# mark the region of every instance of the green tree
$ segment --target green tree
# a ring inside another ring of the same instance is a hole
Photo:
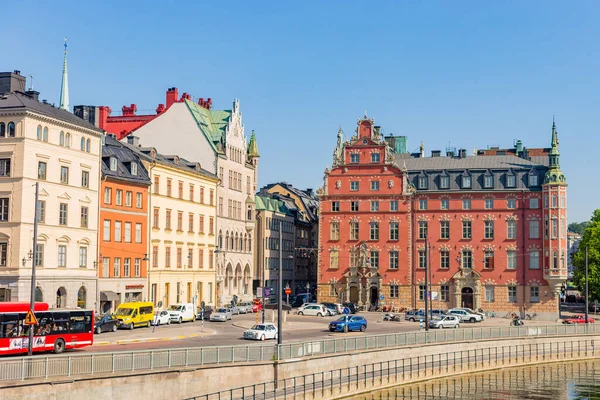
[[[585,288],[585,260],[586,246],[588,250],[588,281],[589,295],[591,300],[600,299],[600,209],[595,210],[591,219],[583,231],[582,239],[579,244],[577,252],[573,256],[573,264],[575,268],[573,281],[583,295]]]
[[[576,233],[582,236],[584,232],[586,227],[589,226],[590,222],[589,221],[585,221],[580,223],[574,222],[569,224],[568,227],[568,231],[571,232]]]

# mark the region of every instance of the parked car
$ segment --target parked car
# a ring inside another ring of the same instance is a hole
[[[169,314],[172,322],[176,322],[180,324],[187,321],[195,321],[195,306],[191,303],[180,303],[171,305],[168,309]]]
[[[227,308],[229,309],[233,316],[234,315],[239,315],[240,313],[240,311],[238,307],[237,306],[233,306],[229,305]]]
[[[458,316],[452,315],[443,315],[445,316],[435,317],[429,323],[429,327],[437,329],[450,328],[458,328],[460,324],[460,320]]]
[[[278,334],[277,327],[272,323],[265,323],[263,324],[257,324],[253,326],[249,329],[244,332],[244,339],[262,340],[263,341],[269,339],[277,339]]]
[[[314,296],[312,294],[308,293],[302,293],[294,296],[290,297],[290,305],[293,307],[298,307],[302,305],[303,303],[307,303],[314,302],[315,300]]]
[[[462,322],[469,322],[473,323],[476,322],[480,322],[483,320],[482,316],[478,314],[474,314],[464,310],[465,309],[451,309],[450,311],[449,309],[449,314],[457,316],[461,319]]]
[[[225,322],[232,319],[232,314],[230,309],[228,308],[218,308],[215,313],[214,311],[210,316],[210,320],[211,322],[216,321],[220,321]]]
[[[328,315],[336,315],[341,313],[339,312],[336,304],[334,303],[324,302],[326,303],[320,303],[327,309],[328,313]]]
[[[364,317],[360,316],[343,316],[335,320],[330,322],[329,327],[329,331],[332,332],[339,331],[337,332],[359,331],[364,332],[367,328],[367,321]]]
[[[240,313],[244,314],[253,312],[253,304],[250,302],[242,302],[237,304],[240,311]]]
[[[565,324],[585,324],[585,315],[576,315],[575,317],[569,318],[563,321],[562,323]],[[594,323],[594,319],[592,317],[588,316],[588,323]]]
[[[202,309],[201,307],[197,307],[196,312],[196,320],[201,320],[203,316],[204,318],[204,320],[209,320],[211,315],[213,312],[214,311],[212,307],[207,305],[204,309],[204,314],[202,317]]]
[[[326,307],[320,304],[309,304],[307,305],[299,308],[298,313],[298,315],[313,315],[322,317],[323,316],[328,315],[328,311],[327,311]]]
[[[432,318],[436,317],[440,317],[448,314],[447,310],[436,309],[432,309],[429,314]]]
[[[468,313],[480,315],[483,321],[484,319],[485,321],[486,317],[485,313],[481,312],[475,311],[469,308],[460,307],[456,307],[455,309],[467,311]]]
[[[155,313],[153,321],[153,325],[157,326],[162,325],[170,325],[171,321],[170,315],[168,311],[164,310],[162,311],[158,311],[158,309]]]
[[[355,314],[359,311],[358,307],[359,306],[354,303],[350,302],[347,302],[342,304],[342,305],[344,308],[348,308],[351,314]]]
[[[95,333],[99,334],[103,332],[108,332],[110,331],[115,332],[120,324],[119,320],[112,314],[107,314],[105,315],[97,315],[95,319],[94,329]]]
[[[405,320],[412,322],[419,321],[420,319],[424,319],[424,312],[421,310],[410,310],[405,312]]]
[[[115,313],[115,316],[119,319],[120,323],[119,327],[133,329],[137,326],[143,326],[150,327],[154,316],[154,304],[151,302],[128,302],[119,304]]]

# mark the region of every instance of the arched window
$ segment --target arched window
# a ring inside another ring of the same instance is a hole
[[[46,127],[44,127],[42,140],[45,142],[48,142],[48,128]]]
[[[223,248],[223,235],[221,230],[219,233],[218,244],[218,248],[221,249]]]
[[[0,122],[0,137],[5,137],[6,133],[6,126],[4,122]]]
[[[66,134],[65,145],[67,147],[71,147],[71,134],[69,133]]]
[[[60,146],[64,146],[65,144],[65,134],[62,130],[59,135],[59,144]]]
[[[249,235],[248,238],[248,246],[249,252],[252,247],[252,242],[251,235]]]
[[[38,125],[36,135],[36,139],[41,141],[42,139],[42,126],[40,125]]]
[[[36,302],[43,302],[43,295],[42,290],[38,287],[36,287],[35,290],[35,296],[34,298]]]
[[[88,152],[90,152],[91,143],[90,139],[87,139],[86,144],[86,152],[90,153]]]
[[[15,123],[13,122],[9,122],[8,125],[8,133],[7,137],[15,137],[15,131],[16,131],[15,127]]]
[[[85,287],[81,286],[78,292],[77,301],[77,307],[80,308],[86,308],[86,301],[87,293]]]
[[[61,287],[57,290],[56,295],[56,308],[65,308],[66,306],[66,301],[67,295],[65,287]]]
[[[83,136],[80,141],[80,149],[81,151],[85,151],[85,139]]]

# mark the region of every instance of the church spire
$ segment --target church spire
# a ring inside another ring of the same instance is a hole
[[[64,48],[64,57],[63,66],[62,81],[59,108],[65,110],[70,111],[69,104],[69,97],[68,82],[67,59],[67,40],[65,37]]]
[[[560,159],[558,134],[555,122],[553,117],[551,141],[551,146],[550,150],[548,154],[549,159],[548,170],[545,175],[544,180],[544,184],[562,184],[566,183],[566,178],[563,172],[561,171],[560,166],[559,157]]]

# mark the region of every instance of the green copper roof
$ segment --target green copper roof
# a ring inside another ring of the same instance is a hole
[[[249,157],[260,157],[257,144],[255,134],[253,129],[250,139],[247,152]]]
[[[221,141],[223,137],[232,112],[229,110],[209,110],[189,100],[185,100],[186,105],[195,119],[198,126],[210,142],[214,150],[218,152],[222,151],[218,145]]]
[[[552,130],[551,149],[549,153],[549,168],[544,177],[544,184],[555,185],[566,184],[566,178],[564,174],[561,170],[559,160],[560,154],[558,149],[559,145],[558,135],[554,121],[553,120]]]
[[[255,205],[256,203],[255,209],[258,211],[269,211],[284,214],[289,216],[293,216],[292,212],[287,208],[284,202],[279,200],[275,199],[269,197],[256,195],[255,198]]]

